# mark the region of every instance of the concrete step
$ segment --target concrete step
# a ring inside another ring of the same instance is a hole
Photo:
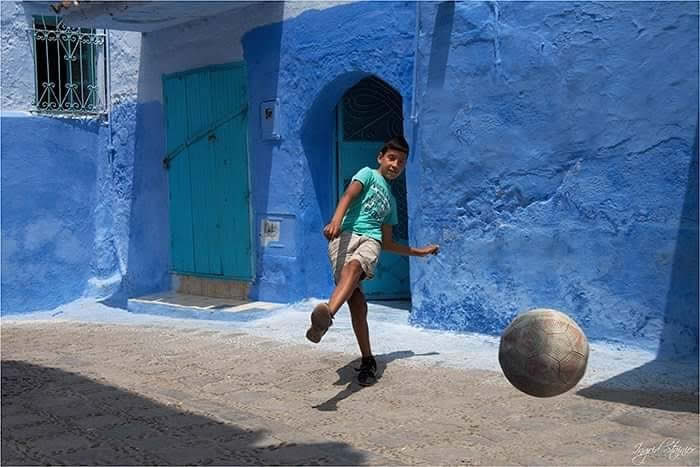
[[[223,279],[176,274],[174,277],[173,290],[179,293],[193,295],[198,295],[216,298],[244,300],[248,297],[250,283],[243,281]]]
[[[209,297],[200,295],[184,294],[173,291],[128,299],[127,309],[131,312],[185,319],[199,319],[225,321],[248,321],[260,318],[273,310],[284,307],[284,304],[238,299]]]

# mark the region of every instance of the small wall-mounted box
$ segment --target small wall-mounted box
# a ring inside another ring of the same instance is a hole
[[[296,257],[295,234],[296,228],[294,215],[286,214],[261,213],[258,217],[258,224],[260,229],[259,234],[260,243],[266,255]]]
[[[280,123],[280,103],[279,99],[273,99],[273,100],[262,101],[260,108],[260,115],[262,139],[265,140],[281,140]]]

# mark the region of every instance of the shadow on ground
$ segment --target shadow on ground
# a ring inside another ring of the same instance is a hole
[[[118,388],[102,384],[77,374],[18,361],[2,361],[2,448],[1,465],[214,465],[356,465],[365,461],[366,455],[343,443],[304,444],[281,442],[262,430],[247,429],[170,407]],[[246,413],[231,409],[226,415],[231,418],[246,419]]]
[[[676,362],[654,360],[643,365],[604,381],[577,391],[577,394],[587,398],[603,400],[636,406],[678,412],[699,413],[698,386],[698,361]],[[658,383],[663,382],[669,383],[669,387],[682,387],[678,384],[673,384],[674,381],[683,381],[683,390],[664,391],[660,389]]]
[[[355,379],[361,363],[361,358],[357,358],[346,365],[336,370],[338,376],[338,380],[332,384],[338,386],[347,385],[340,392],[330,399],[312,407],[322,411],[333,411],[337,410],[337,404],[363,388]],[[395,360],[414,357],[424,356],[439,355],[439,352],[433,352],[417,354],[412,351],[409,350],[405,351],[397,351],[385,354],[375,355],[377,366],[376,377],[379,382],[388,364]]]

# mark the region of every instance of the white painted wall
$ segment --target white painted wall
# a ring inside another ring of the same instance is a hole
[[[158,31],[145,33],[109,30],[110,46],[111,99],[112,105],[135,100],[142,102],[162,100],[161,75],[214,64],[242,60],[241,38],[247,31],[260,26],[292,18],[310,10],[328,8],[351,2],[346,1],[330,2],[313,1],[309,2],[262,2],[212,17],[199,19]],[[2,111],[29,112],[34,95],[34,60],[32,54],[30,36],[27,31],[31,24],[31,16],[21,1],[1,0],[0,5],[0,38],[3,44],[0,60],[1,105]]]
[[[347,1],[329,2],[263,2],[217,16],[200,19],[151,33],[144,33],[141,61],[141,80],[138,99],[142,102],[156,100],[160,101],[162,97],[161,75],[212,65],[243,60],[241,39],[245,33],[257,27],[282,21],[292,18],[310,10],[320,10],[352,2]]]
[[[0,61],[1,67],[1,103],[3,112],[27,112],[31,110],[34,97],[34,78],[35,68],[30,35],[27,31],[31,26],[33,16],[26,12],[23,4],[18,1],[3,1],[0,4],[1,31],[0,38],[4,44]],[[137,90],[141,39],[140,32],[109,31],[112,84],[112,101],[117,103],[137,98]]]
[[[30,26],[31,17],[26,17],[22,5],[18,2],[1,1],[0,6],[0,39],[3,45],[1,53],[0,69],[0,80],[1,98],[0,103],[3,112],[12,111],[28,111],[31,107],[31,103],[34,96],[34,62],[32,55],[30,37],[26,29]]]

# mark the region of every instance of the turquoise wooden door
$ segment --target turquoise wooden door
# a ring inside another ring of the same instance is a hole
[[[247,147],[247,96],[245,65],[239,63],[205,68],[166,76],[163,80],[166,126],[167,165],[169,170],[171,263],[175,273],[210,276],[230,279],[248,280],[252,278]]]
[[[337,145],[338,199],[341,197],[355,173],[363,167],[378,168],[377,156],[384,142],[393,135],[402,133],[401,98],[395,91],[376,78],[367,78],[349,90],[343,98],[337,109]],[[409,262],[408,257],[382,251],[374,279],[362,283],[366,297],[372,299],[410,299]],[[404,244],[408,244],[405,173],[390,183],[397,205],[399,224],[393,227],[394,239]]]

